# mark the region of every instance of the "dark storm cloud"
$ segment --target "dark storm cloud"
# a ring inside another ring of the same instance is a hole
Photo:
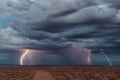
[[[10,37],[13,38],[6,43],[4,40],[8,40],[8,39],[4,34],[2,30],[1,33],[3,37],[0,42],[1,42],[7,45],[1,45],[3,46],[9,46],[11,45],[15,47],[21,47],[33,49],[56,49],[68,47],[76,43],[80,43],[82,48],[83,47],[91,48],[95,48],[99,47],[100,48],[119,47],[119,42],[120,44],[119,38],[120,34],[119,30],[120,30],[119,26],[120,20],[120,10],[119,5],[120,1],[110,0],[43,0],[20,0],[15,0],[17,1],[12,0],[12,1],[5,2],[7,6],[3,8],[5,8],[9,7],[9,9],[13,11],[12,13],[16,16],[16,20],[10,25],[12,29],[6,31],[11,32],[7,34],[17,34],[13,36]],[[19,41],[15,41],[18,40],[19,38]]]
[[[0,26],[0,51],[4,52],[17,53],[21,56],[18,57],[21,58],[25,51],[29,50],[30,54],[26,55],[24,59],[26,65],[27,64],[50,65],[54,64],[53,62],[63,65],[90,65],[92,64],[91,57],[91,52],[88,48],[94,48],[92,49],[98,48],[102,49],[109,48],[107,49],[112,48],[112,49],[116,48],[120,49],[120,37],[119,39],[120,33],[120,27],[119,29],[120,23],[120,5],[119,7],[120,1],[118,0],[66,0],[5,0],[0,3],[0,23],[7,16],[14,16],[15,18],[14,20],[10,21],[7,28],[1,28]],[[41,52],[41,50],[47,51],[49,52]],[[19,54],[19,53],[23,53],[23,54]]]
[[[0,49],[0,53],[4,53],[3,54],[7,53],[10,54],[8,53],[12,54],[16,54],[16,53],[20,54],[22,52],[20,50],[8,49]]]

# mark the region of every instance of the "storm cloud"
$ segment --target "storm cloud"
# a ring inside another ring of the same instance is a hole
[[[94,49],[98,48],[100,49],[111,48],[113,49],[120,48],[120,37],[119,39],[120,33],[120,5],[120,1],[118,0],[68,0],[5,0],[0,3],[0,48],[3,49],[22,49],[43,50],[49,50],[55,57],[54,53],[56,53],[63,59],[65,59],[64,55],[65,56],[70,56],[71,54],[70,52],[74,53],[80,57],[80,56],[84,56],[86,58],[80,63],[85,63],[88,64],[86,61],[89,54],[86,49]],[[82,53],[82,51],[87,54],[85,54],[81,55],[80,52]],[[62,51],[67,54],[61,54]],[[78,63],[77,64],[78,59],[75,61],[77,65]],[[81,51],[77,49],[78,46]],[[77,45],[78,43],[80,46]],[[72,46],[76,45],[75,47]],[[73,58],[68,59],[69,60]],[[74,52],[77,51],[79,52]]]
[[[91,0],[50,0],[52,1],[46,0],[4,0],[0,8],[2,11],[1,15],[14,15],[15,17],[8,26],[12,26],[10,28],[14,31],[16,31],[15,35],[19,38],[23,39],[23,42],[22,39],[19,46],[19,41],[17,44],[13,41],[10,42],[20,47],[33,48],[39,47],[40,48],[46,49],[51,47],[56,48],[63,48],[71,45],[75,43],[79,43],[84,46],[82,47],[90,48],[94,48],[101,47],[99,48],[106,47],[115,47],[115,48],[119,47],[119,35],[120,37],[119,28],[119,24],[120,20],[119,18],[120,12],[119,5],[118,5],[120,2],[119,1],[109,0],[111,1],[105,0],[95,0],[97,1]],[[3,35],[3,31],[1,31],[1,35]],[[6,36],[3,36],[2,40],[3,38]],[[4,41],[0,41],[3,42],[4,44]],[[23,44],[23,45],[20,44],[24,43]]]

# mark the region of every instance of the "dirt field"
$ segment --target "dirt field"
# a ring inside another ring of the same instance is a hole
[[[98,66],[75,66],[77,67],[71,66],[72,67],[64,66],[50,66],[52,67],[44,66],[35,66],[37,67],[33,66],[25,66],[21,67],[17,66],[1,66],[0,69],[0,80],[120,80],[120,67],[112,67],[100,66],[102,67]]]

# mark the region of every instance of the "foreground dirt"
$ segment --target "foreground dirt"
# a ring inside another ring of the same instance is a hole
[[[34,80],[55,80],[47,71],[41,70],[37,70],[36,69],[35,74]]]
[[[39,66],[21,66],[23,67],[15,66],[1,66],[0,69],[0,80],[120,80],[120,67],[114,67],[100,66],[102,67],[98,66],[70,66],[69,67],[67,66]]]

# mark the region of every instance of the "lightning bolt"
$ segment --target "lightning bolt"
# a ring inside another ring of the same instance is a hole
[[[108,54],[105,54],[103,50],[100,50],[103,55],[105,55],[106,58],[110,66],[112,66],[112,63],[107,55]]]
[[[88,58],[87,59],[90,64],[91,62],[91,53],[89,49],[88,52]]]
[[[23,61],[25,57],[29,52],[28,48],[23,54],[20,59],[20,64],[23,65]]]

